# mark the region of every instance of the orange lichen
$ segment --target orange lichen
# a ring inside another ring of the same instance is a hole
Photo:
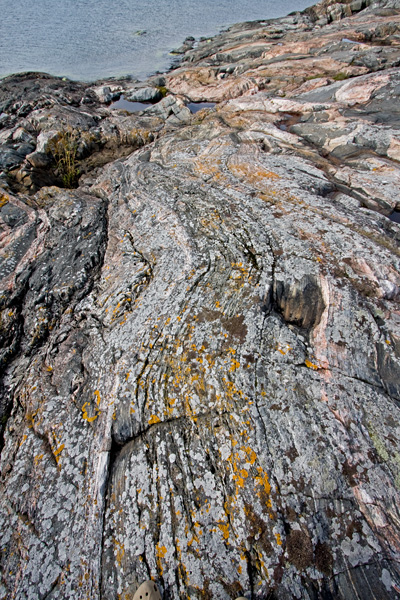
[[[162,560],[165,556],[167,552],[167,548],[159,543],[157,543],[156,550],[156,554],[157,562],[160,574],[161,576],[163,573],[163,569],[161,565]]]
[[[113,541],[116,549],[115,555],[116,553],[116,558],[117,562],[120,567],[122,566],[122,561],[125,554],[125,549],[123,544],[116,539],[114,537]]]
[[[86,406],[87,407],[89,407],[91,406],[89,402],[85,402],[81,409],[83,414],[82,413],[82,418],[88,422],[90,423],[96,420],[99,415],[99,410],[97,409],[96,408],[95,413],[93,416],[89,417]]]
[[[54,453],[54,457],[55,455],[56,457],[61,453],[65,446],[64,444],[61,444]]]
[[[311,362],[307,359],[305,361],[306,366],[314,370],[318,370],[319,366]]]
[[[233,372],[240,367],[240,363],[238,361],[234,360],[232,361],[231,362],[231,366],[229,370],[229,372]]]
[[[279,533],[276,533],[275,535],[277,542],[278,546],[282,546],[282,542],[281,537]]]
[[[9,196],[6,194],[2,193],[1,195],[0,193],[0,208],[1,208],[6,204],[9,202]]]
[[[157,416],[152,414],[148,422],[149,425],[155,424],[160,422],[162,420]]]

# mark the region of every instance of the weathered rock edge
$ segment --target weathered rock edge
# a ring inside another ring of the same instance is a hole
[[[400,597],[399,483],[400,326],[399,225],[393,221],[399,208],[399,168],[400,22],[398,1],[354,2],[325,3],[279,20],[237,25],[212,40],[189,46],[178,69],[144,83],[113,80],[90,86],[37,74],[10,77],[0,83],[1,246],[0,345],[2,369],[0,523],[1,599],[131,598],[142,579],[156,579],[166,598],[298,598],[387,599]],[[74,191],[47,185],[59,182],[50,143],[67,126],[79,136],[80,185]],[[142,87],[158,89],[165,98],[142,113],[130,115],[108,109],[107,102]],[[192,114],[186,104],[197,100],[218,102],[215,109]]]

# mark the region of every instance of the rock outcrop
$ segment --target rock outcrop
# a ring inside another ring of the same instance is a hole
[[[326,2],[279,20],[238,25],[210,41],[187,46],[179,68],[141,84],[127,80],[86,85],[34,73],[7,78],[0,83],[1,251],[1,386],[0,599],[130,599],[142,580],[156,579],[165,599],[230,599],[244,594],[248,599],[400,599],[400,289],[399,162],[400,28],[399,1],[354,2]],[[138,99],[140,88],[159,90],[165,85],[169,95],[143,112],[129,114],[107,106],[121,94]],[[63,167],[53,148],[69,132],[73,132],[73,168],[78,179],[75,189],[62,189]],[[216,107],[191,114],[187,104],[197,101],[217,102]]]

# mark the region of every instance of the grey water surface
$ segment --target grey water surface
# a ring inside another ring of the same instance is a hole
[[[183,42],[184,38],[190,35],[196,37],[213,35],[232,24],[243,21],[268,19],[286,15],[290,12],[303,9],[313,4],[311,0],[198,0],[0,0],[0,77],[13,73],[28,71],[42,71],[79,80],[89,81],[114,76],[131,75],[141,80],[159,70],[164,71],[170,66],[172,58],[169,52]]]

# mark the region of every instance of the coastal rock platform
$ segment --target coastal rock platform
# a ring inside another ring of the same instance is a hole
[[[1,364],[0,600],[78,599],[129,600],[144,579],[156,580],[164,599],[303,599],[400,599],[400,1],[325,2],[282,19],[237,25],[210,40],[186,45],[178,68],[142,83],[127,79],[83,84],[36,73],[15,75],[0,81],[0,340]],[[139,113],[113,109],[111,104],[123,94],[127,98],[163,98]],[[214,107],[192,112],[195,102],[215,103]]]

